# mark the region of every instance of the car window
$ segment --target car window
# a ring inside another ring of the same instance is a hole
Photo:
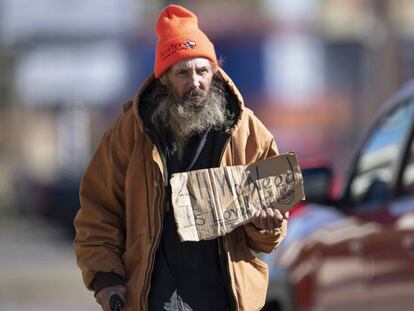
[[[350,203],[355,204],[383,201],[389,196],[390,184],[396,172],[396,164],[401,153],[405,141],[409,131],[414,109],[414,102],[407,102],[406,104],[401,105],[383,118],[371,134],[363,148],[357,161],[354,176],[350,184],[349,193]]]
[[[408,148],[407,159],[405,165],[403,169],[401,183],[402,194],[405,195],[414,195],[414,135],[413,137],[412,135],[409,150]],[[414,104],[414,99],[413,101],[413,106]]]

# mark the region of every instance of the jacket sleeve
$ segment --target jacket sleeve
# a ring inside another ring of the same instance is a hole
[[[82,272],[83,279],[88,289],[94,290],[93,282],[95,275],[99,272],[108,273],[114,273],[124,279],[125,275],[123,263],[121,257],[124,247],[124,186],[126,170],[128,164],[130,152],[127,146],[131,146],[127,140],[129,135],[125,135],[125,131],[121,131],[122,115],[104,135],[82,179],[80,189],[80,202],[81,206],[75,218],[74,223],[76,234],[74,246],[77,262]]]
[[[256,252],[261,252],[270,253],[276,249],[286,234],[287,228],[287,221],[288,220],[284,219],[280,227],[272,230],[263,230],[256,227],[253,223],[249,223],[243,226],[246,236],[246,240],[249,247]],[[277,155],[279,152],[276,144],[273,138],[271,138],[271,141],[267,143],[263,153],[259,156],[257,160],[261,160]]]

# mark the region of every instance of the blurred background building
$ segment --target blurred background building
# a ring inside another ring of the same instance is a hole
[[[35,215],[44,216],[66,232],[69,242],[73,235],[71,223],[78,206],[77,190],[82,173],[106,128],[122,109],[122,103],[131,98],[142,81],[152,72],[156,39],[154,25],[161,8],[171,1],[117,0],[60,1],[54,0],[0,0],[0,227],[11,215],[16,218]],[[255,111],[275,136],[281,151],[296,151],[300,160],[311,158],[331,161],[340,176],[354,146],[383,101],[402,84],[414,76],[414,1],[406,0],[258,0],[198,1],[174,1],[198,14],[201,27],[215,44],[217,54],[223,61],[223,68],[233,79],[244,96],[246,105]]]

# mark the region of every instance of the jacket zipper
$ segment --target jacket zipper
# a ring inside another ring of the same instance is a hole
[[[155,183],[156,191],[159,191],[159,195],[156,195],[155,204],[155,212],[156,216],[155,220],[159,221],[159,229],[154,237],[155,241],[149,251],[149,258],[142,289],[140,303],[143,308],[141,310],[147,310],[148,306],[147,302],[143,303],[145,299],[144,298],[148,296],[150,289],[149,279],[152,273],[155,260],[155,253],[158,247],[163,228],[163,221],[162,204],[164,200],[164,188],[160,187],[159,176],[157,169],[154,169],[153,170],[155,178]],[[150,211],[148,206],[148,217],[150,221]],[[150,231],[150,240],[153,234]],[[151,224],[149,224],[149,230],[151,230]],[[150,148],[150,155],[152,151],[152,148]],[[152,163],[153,169],[155,164]],[[155,227],[157,225],[155,222]],[[161,184],[163,185],[163,181]]]
[[[227,139],[223,147],[221,154],[219,158],[219,165],[221,165],[225,150],[226,150],[227,146],[231,140],[231,134]],[[233,150],[231,150],[232,154],[232,158],[233,156]],[[233,163],[232,164],[233,166]]]
[[[152,240],[152,230],[151,221],[150,206],[147,202],[147,213],[148,229],[149,239]],[[147,161],[145,154],[146,154],[145,150],[143,150],[144,162],[144,168],[145,180],[147,192],[147,198],[148,196],[148,191],[149,187],[147,173],[145,165],[146,165]],[[151,146],[149,149],[149,154],[151,154]],[[148,140],[150,139],[148,138],[147,138]]]
[[[239,307],[238,302],[235,295],[232,287],[230,271],[229,265],[230,259],[228,254],[226,250],[227,248],[226,243],[227,245],[226,240],[224,237],[220,237],[222,242],[222,244],[224,251],[225,260],[227,276],[227,286],[230,292],[232,299],[230,302],[233,311],[234,310],[239,310]],[[220,247],[220,240],[219,243],[219,249]]]
[[[156,196],[156,219],[159,223],[160,230],[157,230],[157,233],[155,237],[154,235],[155,241],[150,249],[149,254],[149,259],[144,280],[143,289],[141,296],[141,304],[146,296],[147,298],[149,293],[150,287],[149,280],[153,270],[155,259],[155,253],[158,247],[163,228],[163,216],[161,212],[162,208],[162,203],[164,199],[164,191],[165,190],[161,189],[160,194]],[[146,301],[143,306],[143,310],[147,310],[148,305]]]
[[[227,276],[227,282],[229,282],[227,285],[232,297],[232,301],[230,302],[232,307],[235,307],[235,311],[239,309],[238,303],[234,292],[232,286],[231,282],[231,278],[229,264],[230,260],[229,256],[227,252],[227,248],[226,241],[225,237],[219,237],[218,242],[218,250],[219,256],[224,256],[225,256],[225,260]],[[230,135],[223,147],[219,160],[219,163],[221,167],[221,165],[223,156],[229,142],[231,142],[232,137]],[[232,165],[234,165],[234,152],[233,148],[231,148],[232,158]],[[223,246],[223,248],[224,254],[222,255],[221,252],[221,246]],[[220,243],[223,242],[222,244]]]

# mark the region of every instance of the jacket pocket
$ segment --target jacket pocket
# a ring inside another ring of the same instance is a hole
[[[237,289],[236,293],[239,304],[240,310],[252,311],[253,310],[261,310],[265,302],[268,283],[268,269],[267,264],[263,262],[255,257],[250,259],[247,261],[232,262],[234,276],[233,274],[235,284]]]
[[[268,281],[268,268],[267,264],[253,254],[247,245],[245,239],[243,230],[235,230],[231,236],[230,242],[231,262],[232,268],[230,269],[233,280],[233,291],[237,298],[239,305],[239,309],[248,311],[259,310],[264,306],[267,291]]]
[[[126,282],[128,292],[127,293],[126,310],[139,310],[139,298],[142,291],[143,281],[145,273],[144,272],[146,268],[145,256],[146,252],[145,251],[148,241],[148,236],[138,236],[134,241],[126,250],[122,256],[125,268]]]
[[[122,256],[122,259],[124,263],[126,273],[127,281],[131,276],[135,270],[141,266],[144,253],[145,245],[144,245],[146,240],[144,236],[138,236],[130,246],[128,246]]]

